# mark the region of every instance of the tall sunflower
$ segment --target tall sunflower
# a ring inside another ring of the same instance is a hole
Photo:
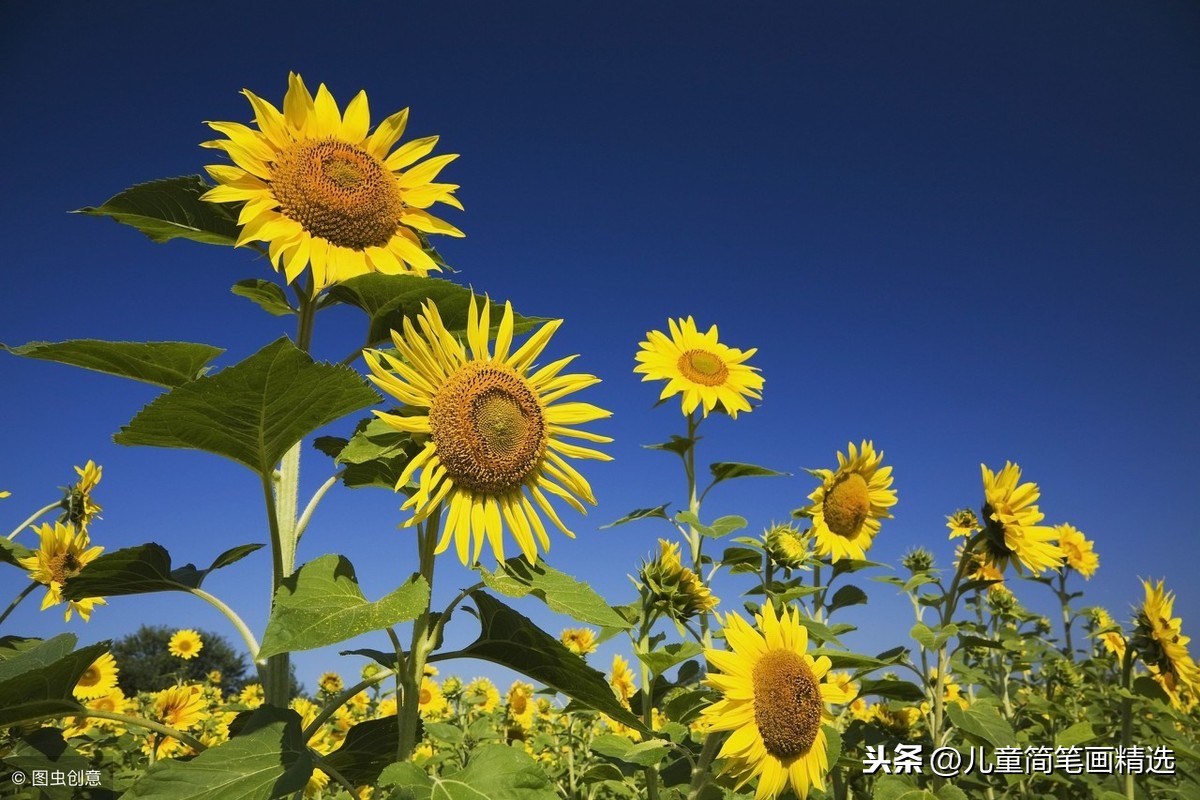
[[[669,319],[670,337],[659,331],[649,331],[635,358],[639,362],[633,372],[643,374],[642,381],[663,380],[667,382],[660,395],[660,400],[682,393],[682,412],[688,416],[700,406],[704,416],[718,406],[735,419],[739,411],[752,411],[747,398],[760,399],[764,380],[756,368],[744,364],[756,351],[756,347],[743,351],[728,347],[719,341],[717,326],[713,325],[706,333],[699,333],[693,317],[677,320]]]
[[[1200,670],[1186,649],[1191,637],[1181,634],[1182,619],[1173,616],[1174,593],[1165,590],[1164,583],[1161,579],[1155,584],[1143,580],[1145,599],[1136,611],[1135,626],[1132,642],[1135,649],[1170,696],[1173,705],[1180,706],[1178,690],[1185,687],[1191,694],[1200,696]]]
[[[1018,571],[1022,565],[1036,575],[1047,569],[1055,569],[1062,565],[1065,553],[1055,542],[1055,531],[1052,527],[1038,525],[1044,518],[1036,503],[1041,495],[1037,485],[1031,482],[1020,484],[1021,468],[1012,462],[1006,462],[1004,469],[994,473],[985,465],[981,464],[985,498],[982,517],[988,521],[983,549],[988,561],[1003,571],[1011,558],[1016,558]]]
[[[857,449],[853,443],[848,444],[847,454],[837,453],[839,464],[838,470],[818,469],[808,471],[823,482],[808,497],[813,504],[795,513],[812,519],[812,534],[818,556],[831,556],[833,563],[843,558],[863,559],[880,527],[880,520],[893,517],[888,510],[897,503],[896,492],[889,487],[893,485],[892,468],[881,466],[884,452],[875,450],[872,442],[864,440]]]
[[[30,556],[17,559],[18,564],[28,571],[31,579],[48,587],[41,606],[42,611],[62,602],[62,587],[66,580],[77,574],[103,551],[103,546],[92,546],[87,531],[76,529],[72,523],[56,522],[52,524],[47,523],[35,528],[40,540],[39,548]],[[94,606],[107,604],[103,598],[96,597],[69,601],[64,619],[69,620],[73,612],[78,612],[85,622],[89,620]]]
[[[218,186],[202,195],[207,201],[244,203],[239,212],[239,246],[255,240],[267,243],[271,262],[291,282],[311,264],[315,292],[335,282],[370,272],[426,274],[441,268],[423,249],[418,232],[462,237],[463,232],[425,210],[437,202],[463,209],[453,193],[459,186],[433,180],[458,155],[442,155],[416,163],[431,153],[439,138],[434,136],[413,140],[393,151],[408,122],[408,108],[389,116],[369,134],[370,118],[367,95],[361,90],[342,111],[323,83],[314,98],[299,75],[291,73],[281,113],[273,104],[243,89],[253,108],[257,130],[235,122],[209,122],[209,127],[229,138],[206,142],[202,146],[225,151],[234,164],[205,167]]]
[[[827,743],[822,723],[831,720],[828,703],[847,703],[853,698],[840,681],[831,680],[829,658],[823,655],[816,659],[807,653],[808,631],[799,621],[799,609],[785,609],[778,618],[771,603],[766,603],[757,618],[757,631],[733,611],[725,617],[724,635],[730,650],[705,650],[706,659],[720,672],[710,671],[706,683],[723,693],[723,698],[702,712],[707,730],[732,732],[718,755],[726,760],[722,771],[732,774],[739,786],[758,776],[756,800],[777,797],[789,783],[798,797],[807,798],[810,788],[824,789],[824,779],[829,770]]]
[[[437,553],[445,551],[453,538],[462,563],[477,561],[486,537],[498,562],[504,559],[503,531],[506,526],[530,564],[537,560],[538,546],[548,551],[550,542],[538,511],[544,512],[566,536],[574,537],[547,499],[547,493],[558,496],[581,513],[587,513],[580,500],[596,504],[589,483],[566,459],[611,459],[605,453],[568,442],[567,437],[603,443],[612,439],[572,427],[611,416],[610,412],[582,402],[554,402],[600,381],[592,375],[560,373],[575,356],[561,359],[534,371],[532,365],[562,321],[548,321],[521,346],[513,351],[513,311],[506,302],[493,353],[488,351],[489,305],[479,310],[472,296],[467,323],[469,351],[446,330],[434,303],[427,302],[418,318],[421,336],[406,317],[403,336],[393,330],[392,340],[400,357],[377,351],[366,351],[365,357],[377,386],[419,412],[411,416],[374,412],[395,430],[416,435],[425,444],[396,481],[398,491],[421,469],[417,491],[401,507],[415,512],[403,525],[412,527],[440,509],[444,500],[449,509]]]

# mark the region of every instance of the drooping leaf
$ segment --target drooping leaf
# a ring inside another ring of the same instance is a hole
[[[121,223],[133,226],[154,241],[160,243],[175,238],[183,238],[209,244],[234,245],[239,233],[235,210],[229,206],[200,200],[200,196],[211,188],[199,174],[151,181],[133,186],[110,198],[98,207],[84,207],[75,212],[95,216],[107,216]]]
[[[992,706],[977,702],[964,709],[953,703],[947,704],[946,711],[952,723],[961,730],[975,736],[994,747],[1014,747],[1017,742],[1014,732],[1009,722],[1002,717]]]
[[[519,598],[531,593],[544,602],[551,610],[568,615],[580,622],[611,628],[628,629],[632,625],[611,608],[605,600],[586,583],[551,567],[543,561],[531,565],[521,557],[507,559],[494,573],[480,567],[483,581],[488,587],[506,596]]]
[[[352,565],[346,557],[332,554],[322,556],[302,566],[297,572],[285,579],[276,593],[259,655],[261,659],[287,651],[312,649],[340,642],[358,635],[414,619],[429,606],[429,585],[422,576],[414,575],[401,586],[376,602],[367,601],[360,588]]]
[[[208,364],[224,350],[207,344],[179,342],[116,342],[88,339],[78,339],[59,342],[31,342],[13,348],[0,343],[0,348],[19,356],[61,363],[169,388],[181,386],[197,379],[205,372]]]
[[[924,623],[918,622],[910,629],[910,636],[922,646],[928,650],[934,649],[936,637],[932,629]]]
[[[72,690],[82,675],[100,655],[108,650],[109,642],[105,641],[63,654],[63,650],[74,646],[74,635],[62,634],[35,646],[23,649],[8,658],[0,660],[0,728],[52,714],[64,714],[83,710],[81,705],[74,699]]]
[[[229,549],[218,556],[207,569],[200,570],[190,563],[173,570],[170,556],[166,549],[155,542],[102,554],[65,582],[62,589],[63,599],[76,600],[92,597],[112,597],[168,591],[187,591],[200,587],[205,578],[213,571],[234,563],[264,546],[260,544],[246,544]]]
[[[246,298],[274,316],[280,316],[293,315],[297,313],[290,303],[282,287],[277,283],[262,279],[248,279],[237,282],[230,290],[233,294]]]
[[[300,717],[293,710],[264,706],[248,714],[229,741],[204,751],[189,761],[165,759],[157,762],[122,796],[127,800],[149,799],[160,800],[267,800],[284,796],[303,789],[312,773],[312,760],[302,737]]]
[[[336,300],[356,307],[366,312],[369,318],[368,342],[375,344],[389,341],[391,330],[402,330],[403,318],[415,319],[425,301],[432,300],[437,306],[439,315],[450,333],[465,333],[472,291],[446,280],[412,275],[386,275],[379,273],[371,273],[344,280],[330,289],[329,294]],[[514,313],[514,334],[524,333],[545,322],[546,318],[526,317]],[[503,314],[503,303],[490,302],[490,318],[492,332],[497,330]],[[482,311],[483,296],[476,295],[478,305]]]
[[[664,504],[656,507],[636,509],[628,514],[611,523],[600,526],[601,530],[611,528],[634,521],[649,518],[657,518],[669,520],[666,511],[669,504]]]
[[[379,396],[350,368],[316,362],[283,337],[233,367],[176,388],[153,401],[113,438],[118,444],[197,449],[229,458],[261,474],[268,474],[289,448],[309,433],[334,420],[378,402]]]
[[[865,592],[857,586],[850,584],[846,584],[839,588],[834,594],[827,608],[830,613],[840,608],[854,605],[867,603],[868,598]]]
[[[430,776],[411,763],[397,763],[386,768],[380,776],[380,785],[397,787],[408,792],[398,797],[415,800],[558,800],[559,796],[549,779],[533,759],[521,749],[502,745],[492,745],[477,749],[464,769],[449,775]]]
[[[334,752],[325,757],[324,761],[354,785],[368,785],[374,783],[384,768],[395,761],[399,738],[399,731],[396,716],[361,721],[351,727],[340,745]]]
[[[751,464],[732,462],[718,462],[709,465],[713,478],[712,485],[728,480],[744,477],[770,477],[787,476],[791,473],[777,471]]]
[[[377,418],[361,421],[351,438],[345,441],[337,452],[330,452],[336,463],[344,467],[342,479],[347,488],[377,487],[393,491],[400,476],[411,459],[419,452],[420,448],[411,435],[396,430]],[[333,443],[326,440],[327,447],[332,451]],[[402,413],[403,409],[393,409],[391,413]]]
[[[458,653],[465,656],[479,658],[510,668],[564,694],[583,705],[609,715],[623,724],[646,732],[640,720],[617,702],[612,690],[603,674],[588,666],[560,642],[534,625],[529,619],[483,592],[475,591],[469,595],[476,604],[481,626],[479,639]]]
[[[695,443],[697,439],[685,437],[673,434],[668,442],[652,444],[641,446],[646,449],[660,450],[674,453],[682,457]]]
[[[703,652],[703,648],[694,642],[687,641],[678,643],[672,643],[643,654],[635,653],[640,661],[650,668],[655,675],[661,675],[674,666]]]

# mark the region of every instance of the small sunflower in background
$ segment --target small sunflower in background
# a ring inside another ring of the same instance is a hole
[[[880,520],[893,518],[888,509],[897,504],[896,492],[890,488],[894,482],[891,466],[882,466],[884,452],[874,450],[872,442],[864,440],[858,448],[852,443],[848,443],[847,454],[837,453],[839,465],[836,470],[822,469],[808,470],[822,482],[809,496],[811,505],[794,513],[799,516],[808,516],[812,521],[812,533],[817,555],[830,557],[834,563],[843,558],[863,560],[881,526]]]
[[[65,582],[77,574],[105,549],[101,546],[91,546],[89,534],[84,530],[77,530],[71,522],[44,523],[34,529],[39,537],[39,547],[32,555],[16,559],[18,565],[27,570],[32,580],[48,587],[41,606],[42,611],[63,601],[62,589]],[[77,612],[85,622],[89,621],[94,606],[107,604],[103,598],[95,597],[68,601],[65,619],[69,621],[73,612]]]
[[[580,656],[585,656],[595,651],[597,647],[597,640],[595,632],[588,628],[579,628],[575,629],[564,629],[560,636],[560,641],[572,652]]]
[[[1066,566],[1080,573],[1085,579],[1089,579],[1097,571],[1099,564],[1099,556],[1094,551],[1094,542],[1087,539],[1085,535],[1074,527],[1068,524],[1064,524],[1053,527],[1057,538],[1059,547],[1063,550]]]
[[[490,303],[479,309],[472,295],[467,322],[468,349],[447,330],[433,301],[425,304],[417,320],[422,333],[405,317],[403,335],[393,330],[391,339],[400,357],[371,349],[364,353],[374,384],[417,412],[410,416],[373,412],[391,428],[415,435],[423,446],[396,481],[398,491],[421,469],[417,490],[401,508],[415,512],[401,527],[414,526],[447,505],[448,511],[436,553],[445,551],[452,540],[464,566],[477,561],[486,538],[498,562],[504,560],[503,530],[507,527],[527,561],[535,564],[539,548],[546,552],[551,544],[541,517],[542,512],[566,535],[573,538],[546,496],[553,494],[586,515],[582,502],[597,503],[588,482],[567,459],[612,460],[606,453],[569,442],[569,438],[604,444],[612,439],[574,427],[611,416],[611,412],[583,402],[556,402],[599,381],[594,375],[561,373],[574,356],[561,359],[535,370],[532,365],[562,321],[548,321],[518,348],[513,348],[514,319],[511,304],[506,303],[493,350],[489,352]]]
[[[634,673],[630,668],[628,661],[618,654],[613,657],[611,676],[609,682],[615,694],[622,705],[628,708],[631,699],[637,692]]]
[[[769,601],[757,618],[757,631],[733,611],[725,616],[723,633],[730,649],[704,651],[711,668],[705,683],[722,693],[723,698],[703,711],[704,726],[711,731],[731,731],[718,756],[726,760],[722,771],[731,774],[740,787],[757,776],[756,800],[777,797],[790,784],[797,797],[806,799],[811,788],[823,790],[830,766],[823,723],[833,720],[827,705],[847,703],[852,699],[847,681],[830,671],[831,661],[826,655],[815,659],[808,653],[808,630],[799,622],[799,609],[785,609],[779,617]]]
[[[466,684],[463,690],[462,695],[464,702],[485,713],[489,712],[497,708],[500,702],[500,694],[495,685],[488,678],[477,678]]]
[[[119,670],[112,654],[106,652],[97,658],[81,675],[73,689],[73,693],[76,698],[82,700],[91,700],[105,696],[117,689],[117,677]]]
[[[203,646],[203,642],[196,630],[182,629],[175,632],[171,637],[168,643],[168,650],[170,654],[184,660],[190,660],[198,655]]]
[[[996,473],[981,463],[985,497],[983,516],[988,522],[982,549],[987,561],[1003,572],[1010,559],[1015,559],[1019,572],[1022,566],[1035,575],[1050,569],[1057,569],[1063,562],[1065,553],[1055,542],[1054,528],[1037,524],[1045,518],[1036,504],[1040,496],[1040,490],[1034,482],[1020,483],[1021,471],[1020,466],[1007,461],[1005,467]]]
[[[735,419],[740,411],[749,412],[752,408],[748,399],[760,399],[764,381],[757,368],[744,363],[757,352],[756,347],[742,352],[719,342],[717,326],[713,325],[706,333],[700,334],[693,319],[690,315],[687,319],[668,320],[670,335],[657,331],[648,331],[635,357],[638,363],[633,372],[643,374],[642,381],[663,380],[667,382],[660,395],[660,401],[682,393],[682,412],[689,416],[699,407],[705,417],[718,407]]]
[[[342,677],[336,672],[326,672],[321,674],[318,680],[318,685],[322,692],[329,694],[336,694],[342,691],[344,687],[344,683]]]
[[[153,708],[155,718],[167,726],[177,730],[184,731],[200,722],[209,713],[202,692],[193,687],[183,685],[166,688],[154,695]]]
[[[441,268],[423,248],[420,234],[464,235],[458,228],[426,211],[437,202],[463,209],[454,194],[458,185],[434,182],[438,175],[457,155],[429,157],[439,138],[434,136],[414,140],[392,150],[407,128],[408,108],[385,118],[371,133],[367,93],[360,91],[342,111],[323,83],[313,97],[299,75],[291,72],[282,110],[247,90],[242,91],[251,103],[258,130],[235,122],[208,122],[209,127],[229,138],[205,142],[201,146],[224,150],[234,164],[205,167],[218,185],[201,198],[216,203],[240,203],[238,246],[254,241],[266,242],[271,263],[291,283],[311,265],[314,293],[334,283],[371,272],[424,275]]]
[[[947,517],[947,526],[950,530],[949,538],[968,538],[982,529],[977,516],[974,511],[968,508],[964,508]]]

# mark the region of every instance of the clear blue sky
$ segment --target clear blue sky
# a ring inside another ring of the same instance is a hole
[[[614,436],[612,464],[585,464],[601,506],[576,524],[577,541],[555,538],[549,562],[590,581],[614,603],[630,599],[629,573],[665,530],[650,523],[597,531],[630,509],[681,498],[674,458],[639,448],[682,430],[676,402],[652,410],[656,390],[631,373],[638,341],[670,316],[693,315],[734,347],[754,347],[766,382],[762,407],[736,421],[710,420],[701,458],[750,461],[794,473],[794,477],[727,485],[707,511],[747,515],[753,533],[802,503],[814,484],[801,468],[831,465],[848,440],[873,439],[894,466],[899,500],[871,555],[894,564],[906,549],[922,544],[949,562],[944,515],[981,500],[979,464],[1016,460],[1042,488],[1048,522],[1069,521],[1096,540],[1102,563],[1085,596],[1124,619],[1141,594],[1137,576],[1167,578],[1187,633],[1200,636],[1194,457],[1200,447],[1197,297],[1200,228],[1200,11],[1193,3],[721,4],[548,3],[364,4],[335,11],[329,4],[4,4],[0,9],[0,72],[5,90],[1,342],[78,338],[205,341],[226,348],[228,365],[292,328],[227,292],[235,280],[272,275],[252,253],[183,242],[155,245],[127,226],[66,214],[144,180],[198,172],[217,155],[196,146],[211,135],[202,120],[249,120],[242,87],[280,103],[289,69],[328,85],[341,105],[365,87],[375,118],[411,105],[410,136],[442,135],[439,151],[463,154],[447,171],[467,209],[449,217],[468,237],[440,244],[462,280],[529,313],[567,319],[547,355],[581,354],[580,367],[605,379],[586,399],[614,410],[612,421],[591,426]],[[105,467],[94,540],[110,549],[158,540],[181,562],[205,563],[228,545],[266,539],[257,482],[246,469],[208,454],[116,447],[109,437],[156,393],[152,386],[0,355],[3,519],[13,525],[72,479],[72,465],[94,458]],[[339,550],[356,562],[368,597],[377,598],[412,570],[413,546],[390,492],[333,491],[301,546],[300,560]],[[204,604],[182,596],[115,599],[76,630],[84,642],[129,632],[142,622],[229,630]],[[907,642],[909,605],[884,585],[870,584],[872,604],[845,617],[864,626],[854,645],[869,653]],[[267,605],[265,551],[214,577],[210,585],[261,630]],[[318,320],[317,356],[339,360],[360,334],[349,311]],[[65,626],[30,601],[5,632],[50,635]],[[311,492],[330,472],[326,458],[306,450],[301,486]],[[338,662],[332,651],[297,658],[305,683]],[[471,581],[465,569],[447,560],[439,571],[441,597]],[[22,579],[12,569],[0,574],[0,595],[16,594]],[[523,603],[554,634],[564,622]],[[1045,589],[1027,584],[1020,595],[1037,607]],[[446,672],[498,674],[480,664]],[[464,616],[455,639],[475,634]],[[731,583],[723,608],[738,607]]]

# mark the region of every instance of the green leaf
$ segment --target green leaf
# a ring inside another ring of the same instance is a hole
[[[727,515],[718,518],[713,521],[711,525],[712,534],[714,538],[721,538],[735,531],[746,527],[748,523],[745,518],[737,515]]]
[[[465,768],[451,775],[430,776],[410,763],[397,763],[386,768],[380,776],[380,785],[395,786],[408,790],[413,800],[558,800],[559,796],[547,776],[531,757],[521,749],[500,745],[493,745],[477,749]]]
[[[639,719],[619,704],[604,675],[589,666],[557,640],[538,628],[527,618],[483,592],[475,591],[470,596],[477,606],[482,631],[475,642],[458,653],[463,656],[479,658],[510,668],[564,694],[583,705],[606,714],[624,724],[644,733],[648,733]]]
[[[34,552],[20,544],[9,540],[0,535],[0,563],[5,563],[20,567],[18,559],[28,558],[34,554]]]
[[[552,568],[543,561],[531,565],[521,557],[507,559],[494,573],[480,567],[483,581],[488,587],[506,596],[519,598],[531,593],[544,602],[551,610],[568,615],[578,621],[603,627],[627,629],[633,626],[612,609],[605,600],[586,583]]]
[[[946,710],[952,723],[961,730],[975,736],[994,747],[1011,747],[1017,744],[1015,735],[1009,722],[1001,717],[993,707],[978,702],[964,709],[956,704],[947,704]]]
[[[963,635],[959,637],[958,644],[959,648],[968,647],[974,647],[994,649],[1003,649],[1003,644],[994,640],[971,635]]]
[[[646,449],[657,450],[672,452],[682,457],[694,444],[698,440],[677,435],[672,435],[669,442],[645,445],[641,446]]]
[[[712,485],[731,479],[745,477],[768,477],[787,476],[791,473],[781,472],[750,464],[733,462],[718,462],[709,465],[713,478]]]
[[[923,623],[917,622],[910,631],[910,636],[920,644],[924,648],[928,650],[934,649],[936,637],[931,628]]]
[[[762,566],[763,558],[762,552],[748,547],[727,547],[723,553],[720,560],[723,565],[729,568],[730,574],[749,573],[757,573]]]
[[[809,652],[813,657],[826,656],[831,660],[833,669],[875,669],[892,665],[894,661],[884,660],[874,657],[823,648],[816,648]]]
[[[55,728],[44,727],[35,729],[15,740],[10,749],[0,760],[0,780],[7,784],[10,778],[5,774],[9,769],[22,771],[27,777],[34,770],[57,771],[61,774],[71,770],[84,770],[90,768],[89,759],[67,744],[63,737],[63,732]],[[52,784],[41,788],[37,800],[77,800],[76,787]],[[15,796],[5,792],[6,797]]]
[[[132,595],[166,591],[189,591],[200,586],[209,573],[236,562],[262,548],[263,544],[246,544],[229,549],[218,556],[207,569],[199,570],[191,564],[172,570],[170,553],[154,542],[101,555],[84,567],[80,573],[66,581],[62,589],[63,599],[76,600],[92,597],[107,597]]]
[[[226,742],[206,750],[189,761],[159,760],[123,796],[124,800],[151,798],[155,800],[267,800],[303,790],[312,772],[312,760],[302,738],[300,717],[293,711],[264,706],[248,714],[236,734]]]
[[[938,789],[935,793],[936,800],[968,800],[967,794],[957,787],[951,784],[945,784]]]
[[[908,702],[918,702],[925,699],[925,693],[923,689],[912,682],[892,679],[862,679],[860,693],[863,697],[871,695]]]
[[[72,634],[61,634],[51,639],[25,648],[0,661],[0,728],[52,714],[61,714],[81,711],[83,707],[74,699],[73,689],[81,676],[98,657],[108,650],[109,643],[105,641],[64,654],[74,644],[75,638]]]
[[[377,272],[347,279],[329,289],[330,296],[339,301],[356,307],[366,312],[369,318],[368,342],[375,343],[390,341],[390,330],[402,331],[403,319],[408,318],[414,322],[424,302],[429,299],[436,303],[439,315],[450,333],[466,333],[468,312],[472,294],[470,290],[446,280],[412,275],[386,275]],[[548,320],[538,317],[524,317],[514,312],[514,334],[529,331]],[[503,303],[490,302],[490,314],[491,332],[497,332],[503,313]],[[481,312],[485,296],[476,295]]]
[[[1152,678],[1146,675],[1142,675],[1134,679],[1132,687],[1134,694],[1156,700],[1165,703],[1170,703],[1170,698],[1159,684]]]
[[[1095,739],[1097,735],[1087,720],[1073,724],[1059,733],[1055,738],[1056,747],[1069,748]]]
[[[661,675],[674,666],[703,652],[703,648],[695,642],[685,641],[685,642],[669,644],[645,654],[635,653],[640,661],[646,665],[656,675]]]
[[[633,521],[650,518],[657,518],[669,520],[666,510],[669,504],[664,504],[656,507],[636,509],[628,514],[609,524],[600,526],[601,530],[615,527]]]
[[[203,377],[160,396],[140,412],[113,440],[119,444],[198,449],[229,458],[267,476],[289,448],[309,433],[338,418],[378,402],[379,398],[357,373],[345,367],[315,362],[283,337],[242,362],[211,377]]]
[[[5,637],[0,642],[0,683],[24,673],[43,669],[71,653],[77,641],[75,634],[63,633],[46,640]]]
[[[933,649],[939,649],[952,637],[956,636],[958,632],[958,627],[956,623],[948,623],[937,631],[935,636]]]
[[[668,719],[684,724],[688,724],[698,717],[703,709],[711,704],[711,693],[701,690],[684,691],[665,703],[664,712]]]
[[[839,577],[840,575],[853,573],[867,568],[876,567],[887,567],[888,565],[881,563],[867,560],[851,559],[839,559],[833,566],[833,578]]]
[[[852,584],[848,584],[841,587],[836,591],[827,608],[830,615],[834,611],[843,607],[861,604],[865,604],[869,601],[866,593],[860,588]]]
[[[340,642],[362,634],[414,619],[429,606],[429,586],[423,577],[414,574],[406,583],[376,602],[367,601],[361,591],[352,564],[343,556],[330,554],[322,556],[302,566],[297,572],[285,579],[277,591],[259,654],[260,658],[296,650],[308,650]]]
[[[365,785],[374,783],[384,768],[395,761],[399,740],[399,732],[396,716],[391,716],[358,722],[350,728],[338,749],[323,759],[353,785]]]
[[[816,639],[818,644],[822,644],[826,642],[842,647],[842,643],[838,640],[834,630],[822,623],[799,614],[798,621],[805,626],[811,636]]]
[[[202,201],[199,197],[211,188],[199,174],[157,180],[135,185],[110,198],[98,207],[84,207],[74,212],[95,216],[107,216],[121,223],[133,226],[154,241],[160,243],[176,238],[183,238],[209,244],[234,245],[239,233],[235,209],[227,205]]]
[[[437,741],[454,746],[461,744],[464,737],[464,733],[462,729],[456,725],[445,723],[431,723],[425,723],[424,729],[427,735],[431,738]]]
[[[0,348],[15,355],[80,367],[94,371],[140,381],[168,388],[178,387],[195,380],[205,373],[208,363],[224,351],[220,348],[205,344],[178,342],[114,342],[89,339],[80,339],[58,342],[31,342],[13,348],[0,343]]]
[[[280,285],[271,281],[260,279],[248,279],[237,282],[230,290],[234,294],[246,298],[274,316],[283,316],[297,313],[288,300],[286,294]]]
[[[646,767],[657,766],[670,751],[670,747],[659,740],[654,739],[636,744],[626,737],[612,734],[603,734],[591,739],[591,749],[601,755],[621,760],[634,765]]]
[[[399,478],[409,462],[419,451],[419,445],[410,434],[397,431],[379,419],[374,417],[361,420],[350,440],[320,437],[314,441],[314,445],[333,458],[337,464],[344,466],[342,481],[349,488],[376,487],[394,491]],[[403,413],[404,409],[393,409],[392,413]]]
[[[909,779],[893,775],[881,775],[876,778],[874,788],[871,796],[873,800],[927,800],[927,798],[934,798],[934,794],[916,788]]]

